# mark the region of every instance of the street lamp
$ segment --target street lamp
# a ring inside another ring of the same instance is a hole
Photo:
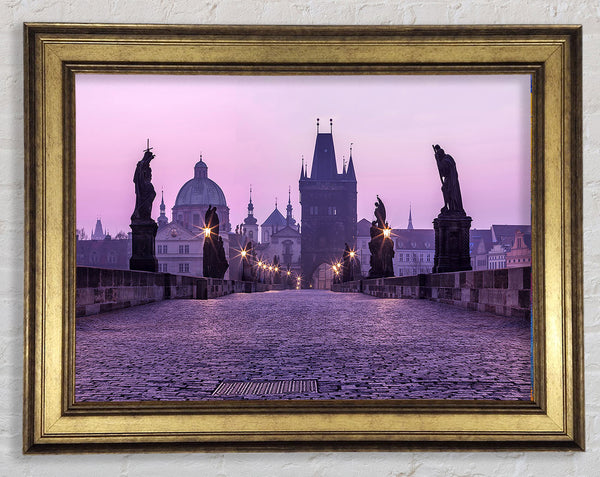
[[[208,227],[206,227],[203,229],[205,237],[209,237],[211,232],[211,229]]]

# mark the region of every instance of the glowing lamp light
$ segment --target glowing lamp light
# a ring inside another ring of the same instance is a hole
[[[205,237],[209,237],[211,232],[210,228],[207,227],[203,229]]]
[[[270,266],[268,267],[271,272],[273,269],[273,268],[274,267]]]
[[[389,238],[391,234],[391,229],[387,228],[385,228],[384,230],[383,228],[383,233],[385,238]]]
[[[244,258],[245,258],[247,254],[246,250],[242,250],[241,252],[241,256]]]
[[[291,274],[291,272],[289,271],[287,271],[287,275],[290,276]]]
[[[276,266],[274,270],[277,272],[279,271],[279,268],[277,267]]]
[[[262,267],[263,263],[262,265],[262,261],[259,261],[258,264],[259,267]]]
[[[350,251],[349,255],[350,255],[351,258],[354,258],[356,254],[354,251]]]

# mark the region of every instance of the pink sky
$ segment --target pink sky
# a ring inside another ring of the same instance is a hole
[[[290,186],[295,219],[299,220],[298,183],[302,155],[311,164],[316,132],[316,117],[321,119],[321,132],[329,132],[329,118],[333,118],[333,133],[339,171],[342,166],[342,156],[348,157],[351,142],[358,185],[358,217],[372,219],[376,193],[384,200],[391,227],[406,228],[410,202],[414,228],[430,228],[442,205],[439,177],[431,145],[438,143],[456,160],[465,211],[473,218],[472,228],[488,228],[493,224],[530,224],[530,79],[528,75],[438,76],[224,76],[108,75],[78,74],[76,80],[77,227],[90,232],[98,217],[113,236],[120,230],[128,232],[134,201],[133,173],[149,138],[156,157],[152,162],[153,183],[157,193],[153,211],[154,219],[159,215],[160,194],[163,189],[168,218],[180,187],[193,176],[193,168],[201,153],[208,166],[208,176],[224,189],[233,228],[247,216],[248,191],[252,183],[255,215],[261,224],[273,210],[277,196],[279,208],[284,215]]]

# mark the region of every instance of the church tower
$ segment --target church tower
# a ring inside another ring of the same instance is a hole
[[[252,194],[252,189],[250,186],[250,197],[247,210],[248,214],[244,221],[242,228],[242,233],[246,240],[246,241],[256,243],[258,242],[258,229],[257,220],[254,216],[254,207],[252,201],[251,192]]]
[[[164,201],[164,194],[161,190],[161,192],[160,214],[157,220],[158,226],[159,228],[162,227],[168,223],[168,219],[165,214],[165,209],[166,209]]]
[[[354,249],[356,242],[357,216],[357,184],[351,149],[347,169],[338,174],[332,131],[332,122],[330,118],[330,133],[319,133],[319,122],[317,118],[317,133],[310,177],[303,166],[299,182],[302,232],[301,241],[301,270],[303,281],[302,287],[308,287],[315,278],[315,271],[322,268],[323,263],[328,268],[332,262],[341,259],[346,243]]]
[[[288,203],[286,209],[286,226],[294,228],[296,226],[296,222],[292,214],[293,208],[291,202],[291,187],[289,187],[288,194]]]

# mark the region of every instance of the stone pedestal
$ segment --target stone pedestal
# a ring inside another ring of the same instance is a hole
[[[153,272],[158,272],[158,262],[155,253],[155,239],[158,227],[155,221],[151,220],[131,224],[130,227],[132,230],[132,255],[130,259],[129,266],[130,270],[135,270]]]
[[[470,236],[469,235],[472,218],[467,216],[460,216],[444,215],[440,214],[433,222],[435,233],[435,251],[433,273],[439,273],[471,270],[470,254],[469,247]]]

